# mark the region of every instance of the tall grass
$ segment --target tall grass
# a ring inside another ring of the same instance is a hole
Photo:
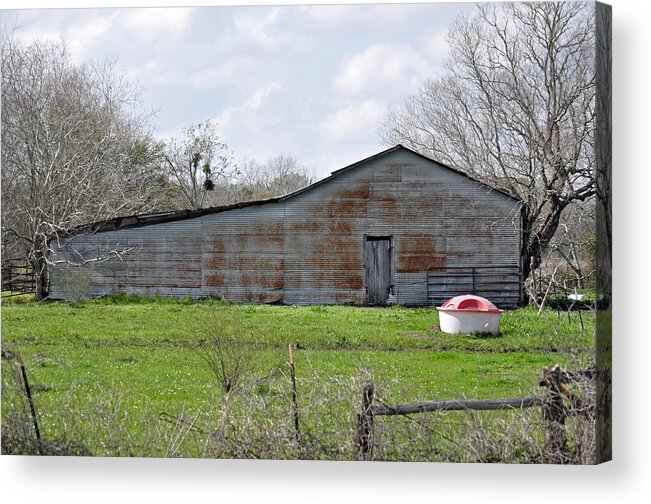
[[[437,312],[429,308],[361,308],[345,306],[282,306],[236,305],[224,301],[118,296],[74,303],[6,304],[2,311],[3,344],[22,350],[33,382],[45,453],[110,456],[250,458],[356,460],[356,418],[361,406],[361,382],[373,376],[378,400],[390,404],[430,399],[509,397],[536,391],[536,375],[543,366],[558,363],[575,369],[592,365],[594,316],[544,310],[539,317],[532,307],[504,313],[501,335],[488,338],[482,335],[446,335],[437,329]],[[545,449],[545,422],[537,409],[516,412],[434,413],[404,417],[376,417],[373,457],[377,460],[532,463],[555,460]],[[4,359],[2,369],[2,453],[37,454],[30,417],[13,361]],[[571,462],[590,462],[594,440],[589,415],[569,418]],[[300,443],[296,437],[286,351],[288,342],[296,346]],[[589,386],[576,392],[590,398]]]
[[[133,429],[130,416],[138,415],[136,405],[137,391],[117,382],[92,394],[73,386],[59,403],[57,409],[39,417],[43,423],[54,422],[43,437],[43,452],[50,455],[69,455],[278,459],[357,460],[358,456],[355,445],[356,417],[361,408],[361,383],[369,380],[369,372],[363,371],[353,378],[314,376],[299,382],[298,399],[301,437],[297,441],[291,399],[291,381],[286,370],[282,369],[272,375],[260,378],[249,376],[225,395],[217,388],[198,408],[153,412],[138,417],[139,429]],[[443,412],[391,417],[375,417],[372,460],[405,461],[543,463],[559,460],[557,454],[549,452],[546,443],[547,429],[538,407],[526,410],[491,412]],[[37,449],[31,421],[14,365],[3,365],[2,449],[4,454],[37,454]],[[592,463],[594,455],[594,415],[578,416],[568,418],[569,446],[568,461],[572,463]],[[377,402],[394,404],[404,397],[400,383],[376,382]],[[582,408],[591,409],[594,399],[588,381],[577,392],[583,399]]]

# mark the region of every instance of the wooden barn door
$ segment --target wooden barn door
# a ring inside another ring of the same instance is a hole
[[[364,243],[365,284],[367,291],[367,304],[372,305],[385,305],[389,294],[392,282],[391,237],[378,237],[366,236]]]

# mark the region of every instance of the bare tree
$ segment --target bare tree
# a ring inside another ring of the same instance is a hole
[[[294,157],[286,154],[282,154],[262,163],[252,159],[243,161],[240,167],[235,188],[238,201],[266,198],[288,194],[312,183],[313,177],[308,168],[304,166]]]
[[[193,208],[202,208],[206,204],[208,193],[214,191],[216,178],[224,177],[234,170],[232,159],[226,144],[221,142],[216,130],[216,125],[210,121],[205,121],[191,126],[184,130],[182,138],[170,140],[165,148],[164,155],[164,161],[169,176],[176,185],[180,194],[181,206]]]
[[[479,4],[473,16],[457,19],[449,34],[450,55],[446,75],[425,82],[419,94],[408,99],[402,107],[389,113],[381,127],[381,135],[387,144],[401,143],[456,167],[521,199],[523,232],[522,251],[524,278],[530,274],[530,266],[539,267],[543,253],[557,230],[563,212],[572,202],[589,200],[595,194],[593,141],[595,94],[593,5],[579,2]]]
[[[90,63],[78,65],[72,64],[64,43],[36,42],[25,44],[14,40],[12,34],[5,31],[3,35],[2,60],[2,243],[11,242],[11,250],[22,250],[35,268],[37,297],[41,299],[47,296],[47,278],[48,244],[53,236],[62,236],[75,227],[87,222],[139,211],[153,210],[159,205],[156,193],[160,176],[149,161],[157,147],[146,133],[148,117],[139,110],[138,91],[123,79],[113,64]]]
[[[541,264],[541,270],[551,270],[554,266],[565,269],[565,273],[560,275],[559,280],[563,282],[565,286],[575,287],[579,289],[594,287],[596,239],[595,230],[595,208],[593,202],[586,203],[576,202],[568,206],[561,217],[558,228],[548,247]]]

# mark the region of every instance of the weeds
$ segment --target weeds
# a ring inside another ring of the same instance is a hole
[[[310,307],[235,305],[216,300],[200,301],[119,297],[71,304],[58,303],[3,306],[3,340],[22,350],[34,383],[35,400],[45,453],[109,456],[186,457],[354,460],[356,421],[361,405],[359,369],[373,372],[377,400],[389,404],[424,399],[508,397],[525,393],[541,367],[557,362],[574,369],[590,366],[594,351],[592,314],[583,313],[585,328],[575,312],[569,317],[545,308],[540,318],[532,307],[504,314],[501,336],[494,338],[439,333],[435,310],[394,307],[385,310],[336,306]],[[373,459],[382,460],[531,463],[551,460],[545,450],[546,428],[538,409],[515,412],[440,413],[376,419]],[[9,361],[2,363],[2,453],[38,453],[28,408]],[[567,419],[569,462],[589,463],[594,452],[589,382],[569,387],[583,401]],[[295,345],[301,437],[296,436],[286,347],[290,341]],[[3,358],[11,359],[12,349],[3,348]]]
[[[141,418],[141,429],[135,431],[128,428],[136,392],[118,383],[101,390],[99,401],[80,388],[73,387],[56,410],[45,417],[44,453],[50,455],[74,455],[277,459],[356,460],[356,417],[361,407],[361,385],[371,380],[367,371],[351,379],[317,376],[304,377],[298,397],[301,415],[301,439],[297,440],[293,420],[290,377],[286,371],[265,378],[243,377],[238,385],[224,395],[214,394],[198,408],[148,414]],[[546,443],[547,429],[538,407],[524,410],[492,412],[444,412],[388,417],[375,417],[372,460],[408,461],[544,463],[556,461],[559,454],[550,452]],[[36,454],[37,450],[29,416],[17,381],[9,366],[3,366],[3,411],[2,454]],[[564,462],[580,464],[594,463],[594,398],[592,380],[586,379],[571,387],[580,401],[568,404],[568,447]],[[377,402],[388,404],[395,403],[403,395],[398,382],[376,382]]]
[[[90,297],[91,288],[93,284],[94,263],[88,263],[83,265],[64,264],[60,265],[57,275],[60,275],[59,281],[61,294],[65,300],[73,303],[77,303]]]
[[[38,440],[35,434],[33,419],[23,385],[19,367],[15,360],[15,354],[9,350],[3,349],[2,355],[4,362],[2,368],[2,398],[4,405],[2,418],[1,451],[3,455],[46,455],[85,456],[92,455],[91,451],[81,442],[71,439],[65,433],[51,439],[44,439]]]
[[[250,337],[244,334],[245,330],[238,312],[232,312],[217,314],[213,313],[199,321],[193,330],[193,335],[197,342],[197,351],[206,364],[218,384],[226,394],[230,393],[253,369],[254,347]]]
[[[531,408],[522,410],[481,412],[477,411],[451,412],[440,412],[386,417],[376,416],[373,451],[375,460],[423,461],[481,463],[519,463],[526,464],[549,463],[595,464],[595,454],[594,381],[588,378],[582,378],[573,386],[581,400],[577,402],[566,400],[567,413],[566,426],[568,445],[562,453],[547,442],[549,434],[548,425],[539,408]],[[380,397],[379,401],[389,404],[396,402],[394,397]],[[542,398],[539,388],[531,391]]]

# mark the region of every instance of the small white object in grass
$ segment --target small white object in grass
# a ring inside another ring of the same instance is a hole
[[[441,307],[437,307],[441,331],[452,334],[461,333],[479,333],[483,332],[497,334],[499,333],[500,318],[503,311],[498,308],[488,300],[482,297],[474,295],[463,295],[454,297],[446,301]]]
[[[582,294],[570,294],[569,296],[568,294],[568,299],[575,301],[583,301],[587,299],[587,296],[586,296]]]

